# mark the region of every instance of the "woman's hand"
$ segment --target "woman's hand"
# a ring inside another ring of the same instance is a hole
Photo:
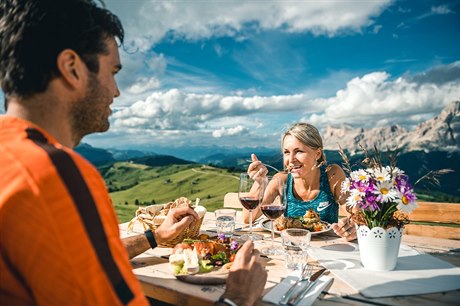
[[[356,227],[354,222],[352,221],[350,217],[346,217],[341,219],[336,223],[332,224],[332,228],[337,235],[344,238],[348,241],[351,241],[357,239]]]
[[[268,173],[268,169],[260,162],[255,154],[251,154],[251,158],[252,162],[248,167],[248,168],[247,172],[251,179],[257,181],[260,185],[262,181],[265,178]]]

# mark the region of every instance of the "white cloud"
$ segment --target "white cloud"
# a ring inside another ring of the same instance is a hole
[[[126,28],[128,41],[142,51],[147,50],[167,35],[173,38],[195,40],[217,36],[225,36],[236,37],[243,33],[242,29],[249,25],[263,30],[280,29],[289,32],[311,32],[316,35],[323,35],[334,36],[345,31],[359,32],[363,28],[373,23],[373,18],[377,16],[394,1],[390,0],[360,1],[353,0],[343,1],[339,0],[323,1],[279,1],[275,0],[257,1],[236,0],[230,1],[214,1],[210,0],[188,1],[143,0],[131,1],[129,7],[123,1],[111,0],[106,0],[107,7],[121,17]]]
[[[160,86],[160,81],[155,77],[151,77],[153,78],[140,78],[136,83],[132,85],[128,88],[128,92],[132,93],[133,94],[137,94],[145,92],[149,90],[153,90],[159,88]]]
[[[357,77],[348,82],[346,88],[338,91],[335,97],[328,98],[327,106],[323,112],[304,117],[302,120],[309,121],[318,126],[348,124],[359,127],[371,127],[390,123],[410,126],[419,123],[422,117],[428,117],[438,113],[444,106],[460,97],[460,79],[441,84],[427,83],[417,83],[401,77],[393,81],[386,72],[374,72],[361,77]]]
[[[216,138],[220,138],[224,136],[240,136],[245,134],[248,133],[248,129],[240,125],[237,125],[237,126],[229,128],[225,129],[227,128],[222,127],[219,129],[212,132],[212,136]]]
[[[247,116],[252,114],[263,113],[270,113],[275,114],[285,112],[302,110],[307,109],[311,111],[320,111],[323,107],[317,104],[315,100],[309,100],[307,96],[301,94],[295,95],[273,96],[266,97],[258,96],[247,97],[239,96],[226,96],[214,94],[200,94],[188,93],[175,89],[164,92],[156,92],[152,94],[144,100],[140,100],[129,106],[123,108],[113,114],[114,123],[113,128],[118,129],[122,129],[126,127],[131,127],[133,122],[139,122],[138,129],[181,130],[194,130],[199,129],[202,124],[225,117]]]
[[[375,34],[378,34],[380,30],[381,30],[383,26],[381,25],[375,25],[373,28],[372,32]]]
[[[453,13],[455,13],[445,5],[440,5],[442,6],[431,7],[431,12],[434,14],[443,15]]]

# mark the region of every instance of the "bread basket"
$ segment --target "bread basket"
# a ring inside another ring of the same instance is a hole
[[[182,207],[190,207],[197,210],[197,206],[201,208],[197,212],[200,217],[199,221],[191,224],[176,237],[158,245],[162,247],[173,247],[187,238],[194,239],[198,238],[201,225],[203,221],[206,210],[203,206],[199,206],[199,199],[197,198],[196,204],[194,207],[191,201],[185,197],[181,197],[172,202],[165,204],[160,204],[137,208],[136,215],[129,223],[127,229],[128,232],[132,232],[136,222],[139,222],[143,226],[144,230],[150,229],[153,231],[157,229],[164,221],[170,209]]]

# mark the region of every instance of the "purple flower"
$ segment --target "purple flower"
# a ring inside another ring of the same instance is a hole
[[[399,175],[395,178],[395,182],[398,189],[398,190],[402,190],[400,189],[405,186],[410,186],[409,181],[409,177],[407,175],[403,174],[400,175]]]
[[[222,240],[223,242],[225,239],[226,238],[224,233],[220,233],[219,235],[218,233],[218,239]]]
[[[409,186],[405,186],[401,191],[402,194],[406,199],[409,203],[414,202],[416,199],[415,193],[413,192],[412,188],[409,188]]]
[[[373,190],[374,186],[371,181],[354,181],[351,186],[355,189],[359,190],[361,192],[366,192],[370,190]]]
[[[232,240],[230,244],[230,249],[234,251],[238,249],[239,244],[234,240]]]
[[[380,208],[378,204],[376,195],[371,192],[366,192],[365,197],[365,201],[362,205],[361,207],[364,209],[367,209],[371,211],[380,210]]]

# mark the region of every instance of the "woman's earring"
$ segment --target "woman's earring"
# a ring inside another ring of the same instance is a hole
[[[316,160],[316,167],[320,167],[322,164],[322,162],[319,162],[319,158],[317,159]]]

